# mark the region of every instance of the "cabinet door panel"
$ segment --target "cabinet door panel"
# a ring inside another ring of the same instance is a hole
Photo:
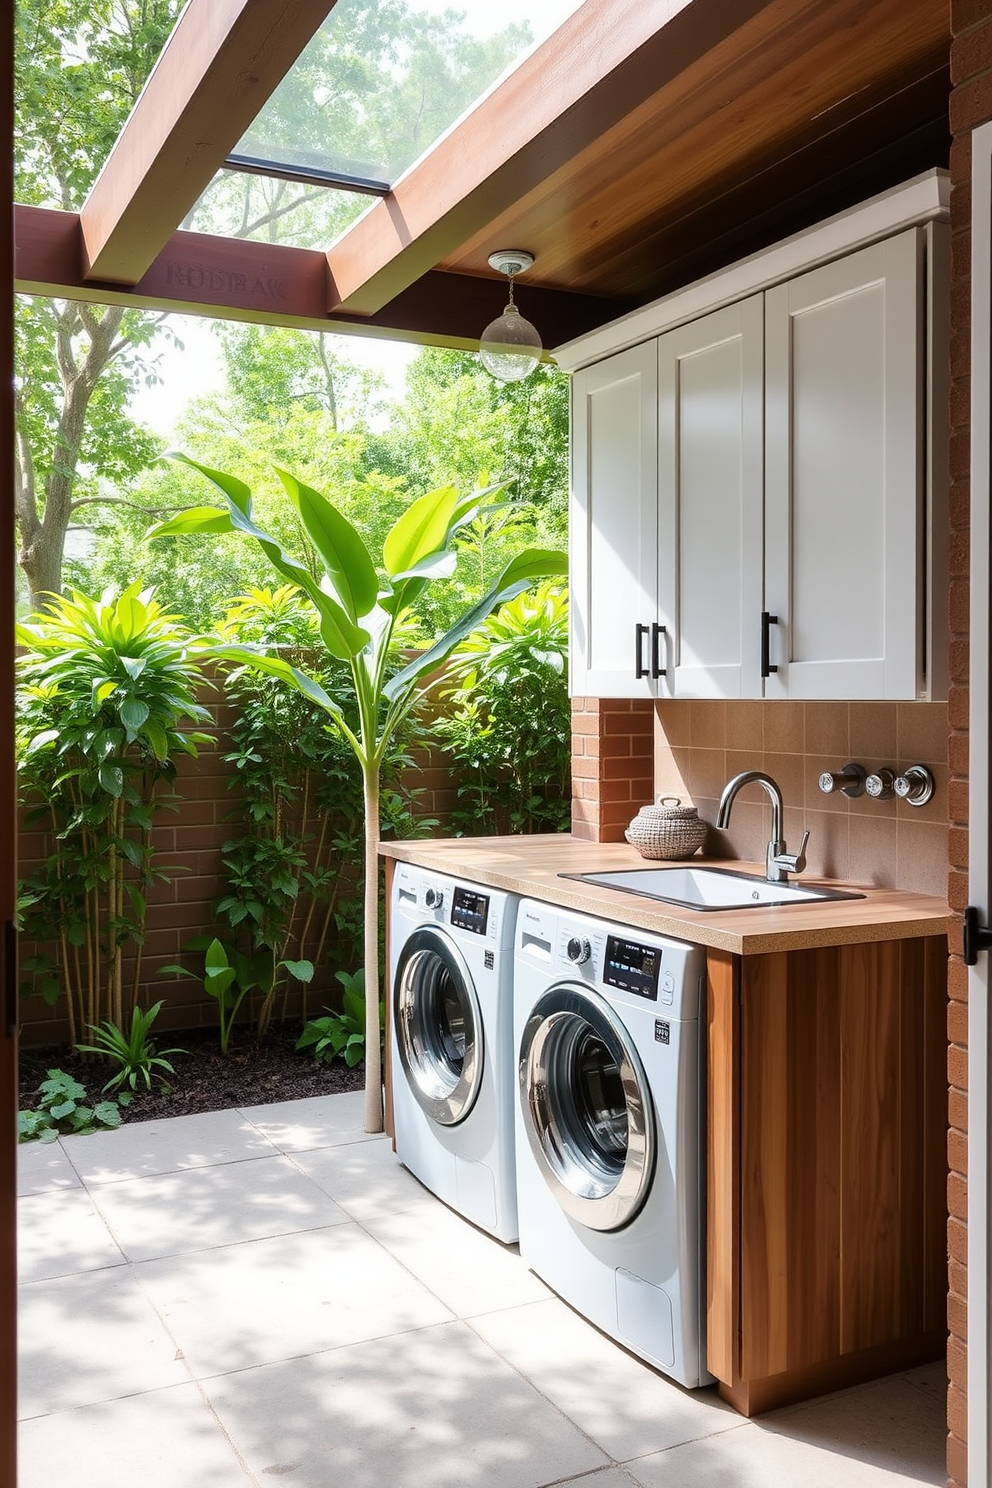
[[[571,615],[571,691],[576,695],[631,697],[656,695],[658,680],[635,677],[635,625],[650,626],[656,620],[657,590],[657,394],[656,343],[623,353],[575,375],[572,392]],[[645,636],[642,652],[645,663],[650,661],[650,636]]]
[[[759,658],[762,562],[762,299],[759,295],[662,336],[659,341],[659,619],[668,627],[675,664],[674,689],[677,696],[732,697],[760,695]]]
[[[779,668],[767,681],[766,696],[801,698],[916,698],[921,681],[917,667],[924,553],[919,404],[921,343],[920,238],[915,229],[770,290],[766,296],[766,593],[768,609],[778,615],[772,658]]]

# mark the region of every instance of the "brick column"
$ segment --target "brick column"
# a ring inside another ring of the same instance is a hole
[[[654,705],[650,700],[600,699],[574,698],[572,706],[572,763],[573,783],[572,834],[590,841],[622,842],[624,829],[640,807],[653,799],[653,745]]]
[[[992,118],[992,3],[988,0],[951,0],[951,209],[950,580],[949,608],[951,640],[949,710],[949,903],[958,912],[967,904],[969,751],[968,638],[969,627],[970,411],[971,130]],[[968,1481],[966,1452],[967,1408],[967,977],[956,943],[950,966],[948,1020],[949,1135],[948,1224],[949,1284],[948,1323],[948,1469],[952,1488],[963,1488]]]

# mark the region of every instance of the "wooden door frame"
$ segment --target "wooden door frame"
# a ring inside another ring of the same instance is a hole
[[[16,1484],[16,1240],[17,982],[13,940],[16,897],[16,795],[14,775],[13,668],[14,656],[14,598],[10,558],[14,550],[13,490],[9,476],[0,483],[0,544],[8,555],[0,616],[0,831],[9,848],[0,857],[0,1114],[0,1377],[0,1483]],[[13,351],[13,214],[9,208],[0,242],[0,281],[8,285],[0,312],[0,469],[12,473],[14,458]],[[0,33],[0,92],[4,121],[2,134],[11,144],[0,156],[0,194],[13,201],[13,7]]]
[[[990,467],[992,463],[990,400],[992,348],[992,121],[972,133],[972,260],[970,548],[969,899],[986,925],[990,917],[990,779],[989,728],[990,706]],[[990,1186],[989,1153],[990,1114],[988,1080],[991,1050],[988,1005],[990,955],[981,955],[968,975],[968,1444],[968,1480],[976,1484],[989,1482],[992,1453],[988,1391],[992,1377],[992,1324],[988,1309],[990,1270]]]

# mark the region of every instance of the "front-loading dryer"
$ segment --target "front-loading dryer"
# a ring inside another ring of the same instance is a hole
[[[398,1159],[437,1197],[505,1243],[517,1239],[514,1143],[515,1068],[512,1037],[512,968],[516,896],[397,862],[390,900],[390,1057],[395,1144]]]
[[[524,899],[518,907],[515,947],[514,1026],[519,1089],[515,1115],[520,1253],[525,1261],[556,1293],[606,1333],[687,1387],[708,1383],[703,1346],[704,1307],[702,1114],[705,954],[696,946]]]

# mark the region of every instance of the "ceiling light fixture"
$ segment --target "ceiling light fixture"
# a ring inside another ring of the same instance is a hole
[[[525,250],[500,250],[489,255],[488,263],[495,269],[507,275],[509,280],[509,301],[501,316],[490,323],[482,333],[479,350],[481,361],[491,375],[504,382],[522,381],[531,373],[541,359],[542,345],[540,337],[534,326],[521,315],[514,302],[513,293],[514,277],[534,265],[534,256]]]

